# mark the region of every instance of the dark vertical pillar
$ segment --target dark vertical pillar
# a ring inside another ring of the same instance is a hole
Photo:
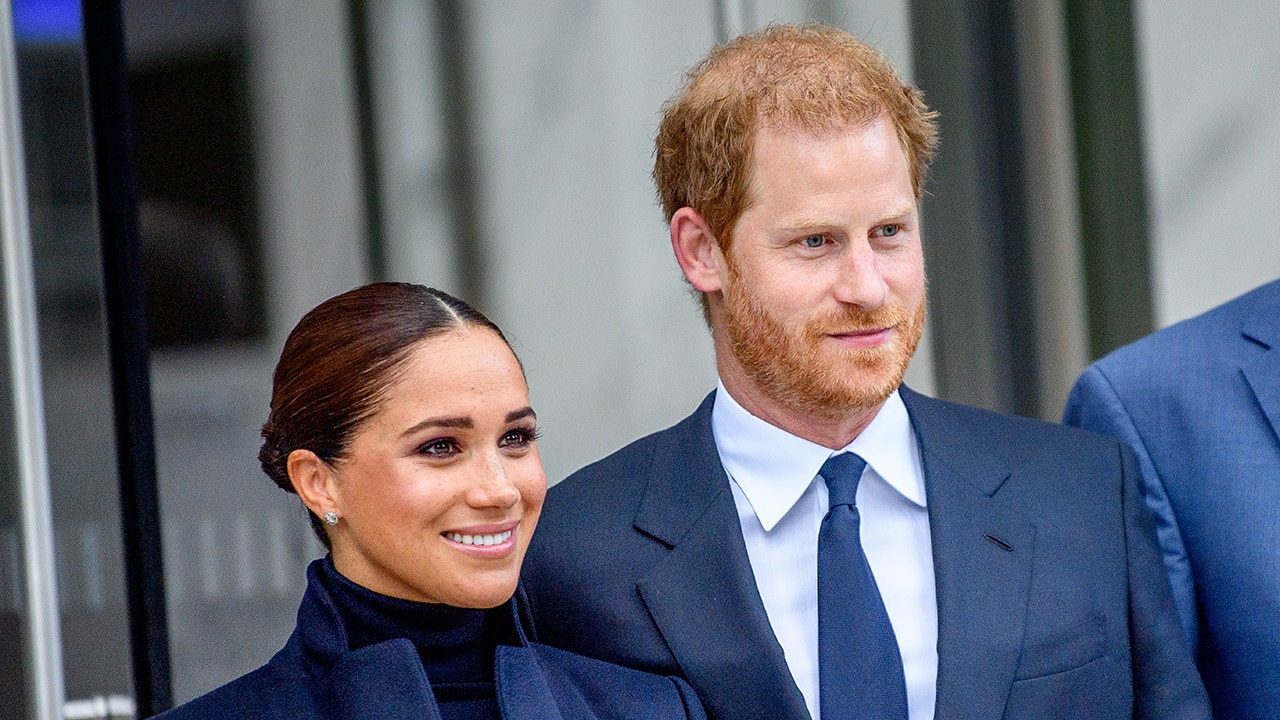
[[[482,309],[487,298],[486,286],[487,260],[481,229],[477,219],[481,217],[474,132],[474,99],[469,85],[470,59],[465,12],[467,3],[463,0],[435,0],[438,57],[441,70],[441,103],[444,108],[444,137],[453,235],[459,272],[459,292],[464,299]]]
[[[1018,0],[992,0],[987,3],[975,3],[973,7],[982,14],[975,19],[981,56],[989,74],[990,104],[986,113],[995,160],[1001,237],[1000,267],[1001,287],[1010,365],[1008,378],[1013,399],[1013,412],[1036,418],[1043,413],[1039,372],[1039,345],[1034,304],[1036,300],[1032,262],[1025,153],[1026,149],[1022,104],[1022,92],[1013,3]]]
[[[381,185],[381,158],[378,136],[373,80],[370,35],[367,3],[363,0],[347,0],[347,12],[350,30],[353,77],[356,94],[356,114],[361,166],[361,180],[364,203],[365,229],[369,277],[373,280],[389,280],[386,254],[384,224],[384,209]]]
[[[108,337],[115,413],[125,567],[137,715],[144,718],[172,706],[168,638],[162,568],[159,508],[155,468],[143,278],[139,247],[137,193],[129,110],[122,13],[119,0],[86,0],[83,13],[97,204],[101,236]]]
[[[930,307],[939,394],[949,399],[999,410],[1034,416],[1041,413],[1029,245],[1023,131],[1012,0],[915,0],[911,5],[916,82],[930,107],[940,112],[941,144],[922,203],[925,245],[930,277]]]
[[[1075,134],[1090,352],[1094,359],[1153,330],[1149,237],[1132,5],[1130,0],[1069,0],[1065,2]]]

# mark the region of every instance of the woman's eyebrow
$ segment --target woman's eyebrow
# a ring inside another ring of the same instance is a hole
[[[428,428],[454,428],[471,429],[475,427],[474,420],[468,416],[442,416],[427,418],[417,423],[403,432],[402,436],[412,435]],[[532,417],[536,419],[536,414],[531,407],[527,406],[507,413],[504,422],[509,423],[527,417]]]
[[[526,407],[508,413],[506,417],[505,422],[509,423],[522,418],[529,417],[536,419],[536,414],[531,407],[526,406]]]
[[[470,417],[460,416],[458,417],[435,417],[425,419],[417,423],[403,432],[401,436],[406,436],[414,434],[422,430],[432,427],[457,428],[469,429],[474,427],[474,422]]]

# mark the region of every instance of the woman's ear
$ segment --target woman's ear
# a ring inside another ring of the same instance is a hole
[[[288,476],[295,491],[309,510],[318,517],[323,517],[328,512],[334,512],[341,516],[342,512],[333,475],[333,469],[313,452],[305,449],[296,449],[289,454],[286,464]]]
[[[684,207],[674,213],[670,223],[670,238],[677,261],[689,282],[696,290],[706,293],[722,290],[726,267],[719,245],[704,218],[692,208]]]

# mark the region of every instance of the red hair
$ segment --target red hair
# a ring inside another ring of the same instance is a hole
[[[762,125],[819,132],[872,123],[883,117],[893,125],[905,153],[916,198],[920,197],[924,174],[937,142],[936,114],[927,109],[919,92],[901,80],[881,52],[840,30],[825,26],[777,25],[719,46],[689,72],[686,86],[666,104],[655,142],[654,179],[667,222],[681,207],[691,207],[705,219],[722,249],[728,250],[735,222],[750,204],[750,171],[756,134]]]

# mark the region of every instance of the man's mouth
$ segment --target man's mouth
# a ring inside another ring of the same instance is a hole
[[[869,347],[877,345],[888,340],[894,329],[892,325],[887,327],[844,329],[826,333],[827,337],[855,346],[865,346]]]

